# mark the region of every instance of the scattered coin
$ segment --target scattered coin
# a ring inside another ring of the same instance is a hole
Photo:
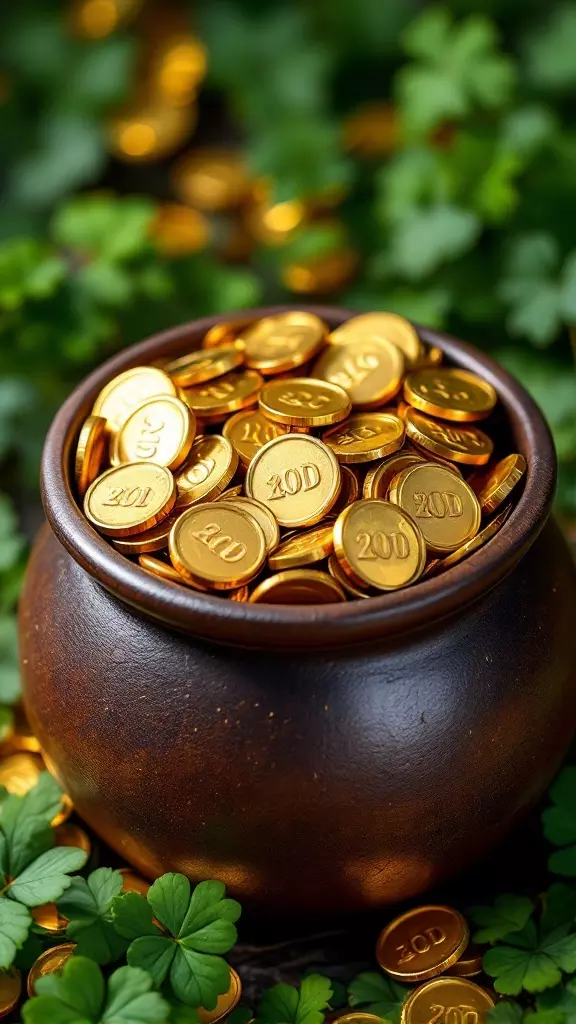
[[[240,336],[242,331],[253,322],[250,318],[238,318],[232,320],[220,322],[210,328],[202,340],[202,349],[210,349],[232,345],[244,351],[244,343]]]
[[[482,973],[483,967],[483,957],[485,949],[475,945],[474,943],[470,942],[461,957],[448,969],[446,973],[453,977],[471,977]]]
[[[404,469],[423,461],[423,456],[407,452],[402,452],[388,458],[369,469],[364,480],[363,498],[376,498],[386,500],[390,484],[393,478]]]
[[[376,957],[382,970],[401,981],[417,982],[440,975],[459,959],[468,945],[469,933],[467,923],[459,912],[447,906],[432,905],[414,908],[393,920],[380,934],[376,949]]]
[[[268,565],[273,571],[297,568],[308,565],[326,558],[333,551],[333,526],[319,526],[313,529],[298,534],[282,542],[268,558]]]
[[[131,556],[146,553],[152,553],[167,549],[170,532],[174,523],[181,513],[181,509],[175,506],[174,510],[160,522],[150,529],[138,534],[125,537],[113,537],[113,543],[115,548],[124,554]]]
[[[266,557],[266,541],[262,529],[254,517],[244,509],[225,502],[211,502],[192,507],[185,512],[175,525],[170,536],[169,547],[171,559],[178,572],[193,584],[220,590],[231,590],[249,582],[256,576],[263,565]]]
[[[196,439],[192,447],[189,458],[176,476],[176,485],[177,491],[176,510],[180,511],[199,502],[213,500],[226,489],[235,474],[238,464],[238,455],[228,439],[219,434],[214,435],[204,435]]]
[[[480,483],[476,491],[483,514],[493,513],[507,498],[526,472],[526,460],[522,454],[510,454],[499,461],[488,473]]]
[[[393,453],[402,447],[405,435],[405,429],[401,420],[393,414],[364,412],[354,414],[342,423],[325,431],[322,435],[322,439],[335,453],[339,461],[350,464],[368,462]]]
[[[163,396],[151,399],[139,406],[128,418],[118,432],[115,445],[115,463],[122,464],[149,461],[175,471],[186,459],[194,441],[196,426],[195,416],[188,406],[178,398],[171,396]]]
[[[288,432],[288,428],[279,423],[272,422],[264,416],[260,409],[252,409],[241,411],[231,416],[224,425],[222,432],[237,452],[242,464],[247,467],[253,457],[260,448],[269,441]]]
[[[61,971],[66,963],[73,954],[77,944],[69,942],[52,947],[40,955],[33,965],[29,972],[27,982],[27,992],[30,999],[36,994],[35,989],[35,985],[39,978],[53,973],[57,973]]]
[[[154,575],[170,582],[179,584],[188,583],[170,563],[154,556],[146,554],[141,554],[138,558],[138,562],[141,568]],[[200,587],[196,583],[196,589],[205,589]]]
[[[150,398],[162,395],[177,396],[177,388],[173,381],[159,368],[148,366],[131,368],[116,377],[105,386],[94,403],[92,414],[105,418],[112,433],[118,431],[134,409]]]
[[[280,541],[280,533],[277,521],[273,514],[267,506],[254,499],[243,496],[231,497],[228,501],[234,506],[243,508],[255,518],[263,531],[266,543],[266,551],[268,555],[275,551]],[[225,499],[221,496],[218,500],[224,505]]]
[[[64,935],[69,921],[59,913],[55,903],[51,903],[43,906],[32,908],[30,912],[36,925],[55,936]]]
[[[339,1023],[337,1024],[382,1024],[382,1018],[374,1014],[362,1011],[341,1011],[330,1017],[331,1024]]]
[[[347,321],[331,333],[330,340],[333,344],[348,343],[350,339],[362,341],[366,338],[373,338],[382,339],[395,345],[403,354],[407,367],[412,366],[422,355],[423,348],[416,330],[410,322],[396,314],[384,312],[373,312],[359,315]]]
[[[74,809],[72,801],[68,794],[63,793],[61,807],[50,823],[52,827],[57,827],[64,824],[68,820]]]
[[[56,826],[54,830],[54,834],[55,846],[64,846],[82,849],[89,857],[91,853],[91,842],[87,833],[79,825],[67,823]]]
[[[492,386],[475,374],[459,369],[435,368],[424,368],[409,373],[404,382],[404,399],[414,407],[433,416],[453,421],[473,421],[485,418],[495,407],[497,399],[496,393]]]
[[[227,992],[219,996],[216,1006],[213,1010],[209,1011],[200,1006],[197,1011],[200,1024],[218,1024],[227,1017],[232,1012],[239,1002],[242,994],[242,988],[241,981],[236,971],[230,966],[230,984]]]
[[[250,369],[241,369],[226,374],[211,381],[185,389],[181,393],[185,401],[194,412],[205,420],[212,422],[219,422],[226,418],[229,413],[256,404],[263,380],[259,373]]]
[[[297,311],[292,311],[264,318],[244,330],[240,336],[244,344],[246,365],[266,375],[281,373],[298,367],[309,361],[323,345],[327,337],[328,329],[325,323],[313,314]]]
[[[22,980],[20,972],[17,968],[0,971],[0,1018],[6,1017],[15,1007],[19,1001],[22,989]]]
[[[82,426],[77,445],[75,460],[75,472],[76,484],[80,497],[83,498],[88,488],[100,473],[106,461],[109,439],[107,420],[101,416],[91,415]]]
[[[265,384],[260,394],[259,402],[260,410],[268,419],[286,426],[297,427],[315,428],[337,423],[345,419],[351,411],[351,403],[347,393],[341,387],[324,381],[302,378],[295,378],[288,380],[274,380]]]
[[[328,571],[344,590],[352,596],[359,598],[367,598],[372,596],[373,592],[367,589],[363,589],[358,585],[355,584],[343,569],[336,555],[333,554],[328,557]]]
[[[277,604],[315,604],[334,603],[346,600],[345,593],[336,580],[327,573],[311,569],[295,569],[282,572],[268,578],[258,585],[252,593],[250,599],[251,603],[262,602]]]
[[[351,505],[340,514],[334,526],[334,549],[341,567],[357,586],[372,586],[379,590],[394,590],[408,585],[416,581],[424,569],[426,557],[426,547],[421,533],[414,521],[398,506],[385,501],[373,500],[362,500]]]
[[[467,464],[484,465],[489,459],[493,449],[493,444],[490,438],[478,428],[471,425],[464,427],[438,422],[411,408],[405,415],[406,431],[409,437],[416,445],[449,461],[459,462]]]
[[[0,783],[11,795],[24,796],[35,786],[41,773],[44,769],[44,763],[40,756],[27,752],[20,752],[12,755],[0,761]]]
[[[170,470],[150,462],[136,462],[111,468],[96,479],[87,492],[84,502],[84,511],[91,523],[102,533],[114,536],[125,536],[149,530],[169,514],[176,502],[176,484]]]
[[[348,336],[327,346],[313,367],[312,376],[340,386],[347,392],[354,409],[369,409],[384,404],[397,394],[401,386],[404,364],[404,358],[399,348],[384,338],[360,335],[350,332]]]
[[[476,984],[462,978],[442,977],[427,982],[416,989],[409,995],[402,1008],[401,1024],[429,1024],[433,1017],[438,1024],[450,1024],[454,1021],[484,1024],[487,1012],[495,1007],[494,1001],[487,991]]]
[[[229,592],[229,599],[236,602],[241,603],[246,603],[249,599],[250,594],[249,587],[245,585],[235,590]]]
[[[289,526],[313,525],[321,520],[335,503],[341,486],[339,465],[331,449],[317,438],[305,435],[288,434],[272,440],[257,452],[248,468],[245,484],[246,493],[269,507],[280,525]]]
[[[461,478],[442,466],[431,462],[417,461],[415,465],[409,466],[395,476],[389,485],[389,500],[403,509],[419,527],[429,552],[440,554],[453,551],[474,537],[480,527],[481,511],[477,497],[471,487]]]
[[[511,512],[511,506],[508,506],[484,527],[481,531],[460,547],[441,560],[441,564],[436,568],[444,570],[451,567],[470,555],[481,547],[497,533]]]
[[[244,358],[242,346],[232,345],[228,346],[220,345],[210,350],[202,349],[171,361],[163,369],[179,387],[186,388],[206,382],[229,372],[242,364]]]

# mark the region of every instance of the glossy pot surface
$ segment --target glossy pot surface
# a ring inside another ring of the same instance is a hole
[[[498,389],[509,449],[524,453],[530,465],[526,485],[511,516],[490,544],[444,574],[397,593],[341,605],[298,608],[234,603],[154,578],[122,556],[92,530],[75,503],[70,483],[71,456],[80,426],[101,386],[122,369],[195,347],[215,317],[171,330],[120,354],[86,379],[61,408],[47,439],[43,465],[43,493],[48,522],[40,534],[31,559],[20,614],[22,671],[31,723],[80,814],[114,848],[148,876],[179,869],[193,878],[220,877],[236,895],[255,907],[294,914],[363,909],[410,897],[464,866],[493,846],[542,793],[567,747],[576,725],[576,576],[565,541],[550,516],[556,461],[550,436],[539,411],[523,389],[485,355],[449,337],[422,329],[423,340],[442,347],[450,359],[483,375]],[[309,307],[334,326],[350,315],[349,311]]]

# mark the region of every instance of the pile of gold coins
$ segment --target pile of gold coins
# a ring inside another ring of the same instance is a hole
[[[504,451],[493,457],[494,439],[476,423],[488,420],[498,401],[493,386],[471,372],[443,365],[441,350],[425,347],[411,323],[393,313],[373,312],[353,317],[332,331],[314,314],[293,310],[261,319],[217,324],[203,338],[201,348],[172,359],[127,370],[105,385],[79,435],[75,463],[76,487],[87,519],[125,555],[138,560],[142,568],[166,580],[240,601],[298,604],[332,603],[397,590],[449,569],[492,538],[510,512],[509,496],[527,470],[523,455]]]

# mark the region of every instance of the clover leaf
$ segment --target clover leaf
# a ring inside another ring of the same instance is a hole
[[[487,1012],[486,1019],[487,1024],[522,1024],[523,1016],[523,1011],[521,1006],[517,1003],[506,1000],[502,1000],[497,1003],[495,1007]]]
[[[505,894],[497,897],[493,907],[483,906],[476,906],[469,909],[468,915],[472,921],[480,927],[473,935],[473,941],[479,944],[492,943],[504,938],[511,933],[519,931],[525,926],[533,911],[534,905],[528,897]]]
[[[375,972],[362,972],[349,984],[349,1001],[351,1006],[355,1007],[359,1006],[367,1012],[372,1013],[395,1024],[400,1021],[401,1009],[409,990],[388,976]]]
[[[122,889],[123,881],[121,873],[110,868],[102,867],[92,872],[87,879],[80,877],[73,878],[70,885],[57,903],[58,909],[64,917],[68,919],[67,936],[76,942],[76,954],[88,956],[100,964],[106,964],[116,960],[125,952],[128,942],[119,935],[113,925],[111,909],[113,901]]]
[[[67,961],[61,973],[55,973],[39,978],[35,985],[37,995],[25,1003],[22,1010],[24,1024],[165,1024],[169,1013],[169,1005],[158,992],[152,991],[153,979],[142,969],[126,966],[115,971],[106,982],[98,965],[89,958],[74,956]]]
[[[331,981],[322,975],[311,974],[303,979],[299,989],[287,984],[277,984],[264,993],[256,1017],[256,1024],[322,1024],[332,993]]]
[[[571,251],[561,265],[558,243],[554,237],[544,232],[529,232],[518,236],[512,240],[509,246],[502,279],[499,286],[499,296],[509,308],[507,325],[511,333],[526,336],[535,346],[545,346],[554,340],[563,324],[571,324],[576,316],[576,251]]]
[[[148,970],[157,986],[169,977],[174,994],[188,1006],[201,1006],[209,1010],[215,1007],[220,994],[226,992],[229,986],[229,967],[220,955],[229,951],[236,941],[237,933],[234,923],[240,917],[241,907],[236,901],[224,898],[225,885],[217,881],[205,881],[196,886],[192,893],[189,880],[183,874],[169,873],[160,877],[151,887],[146,898],[134,893],[121,894],[113,901],[112,910],[115,929],[123,937],[132,940],[127,952],[128,964]],[[162,932],[153,924],[153,915],[169,933]]]
[[[527,1015],[527,1024],[529,1019],[530,1024],[576,1024],[576,981],[572,979],[565,984],[547,991],[538,996],[536,1002],[536,1013]]]
[[[572,877],[576,877],[576,766],[568,766],[559,775],[548,792],[554,806],[546,808],[542,815],[544,834],[549,841],[562,849],[551,854],[549,861],[549,869],[556,873]]]
[[[483,959],[484,970],[495,979],[494,987],[497,992],[509,995],[517,995],[524,989],[531,993],[542,992],[559,984],[563,972],[569,973],[576,970],[576,934],[567,934],[570,925],[559,926],[546,934],[531,918],[521,931],[509,934],[506,943],[495,946],[486,953]]]

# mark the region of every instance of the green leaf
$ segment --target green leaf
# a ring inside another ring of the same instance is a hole
[[[0,809],[0,826],[7,840],[9,872],[12,877],[16,877],[34,860],[53,846],[54,836],[50,823],[62,806],[62,790],[54,778],[47,772],[42,772],[35,786],[23,797],[11,795],[4,800]]]
[[[153,913],[152,908],[145,898],[141,894],[134,892],[125,892],[116,897],[112,904],[112,916],[115,929],[119,935],[129,940],[133,940],[143,936],[160,934],[158,929],[153,923]]]
[[[550,858],[549,865],[552,871],[570,876],[576,876],[576,766],[569,766],[561,771],[549,791],[549,797],[554,805],[545,809],[542,815],[543,828],[545,837],[555,845],[566,848],[557,853],[553,853]]]
[[[351,1006],[355,1007],[359,1006],[368,1011],[395,1024],[399,1024],[402,1006],[410,989],[387,976],[376,972],[362,972],[349,984],[349,1001]]]
[[[58,908],[64,917],[68,919],[67,935],[77,943],[76,954],[88,956],[99,964],[106,964],[116,960],[125,952],[128,943],[116,931],[113,923],[111,909],[114,899],[121,890],[123,882],[121,872],[103,867],[96,870],[90,874],[87,880],[80,877],[73,878],[70,885],[58,902]]]
[[[420,279],[430,274],[444,263],[455,259],[471,248],[478,239],[481,229],[480,221],[472,212],[447,204],[439,204],[429,208],[424,208],[408,217],[393,228],[391,236],[391,262],[398,273],[412,279]]]
[[[573,1024],[576,1020],[576,985],[573,979],[567,982],[565,986],[559,986],[538,996],[536,1002],[537,1010],[536,1014],[530,1016],[530,1024]],[[551,1019],[554,1014],[556,1019]]]
[[[31,915],[25,906],[0,896],[0,968],[5,969],[11,966],[15,958],[18,949],[22,947],[27,938],[32,919]]]
[[[14,704],[19,699],[21,692],[20,674],[18,657],[17,636],[17,624],[14,616],[2,616],[0,620],[0,702],[4,704]],[[8,559],[8,543],[3,544],[0,534],[0,561],[3,555]]]
[[[496,991],[509,995],[517,995],[524,989],[531,993],[541,992],[558,984],[564,972],[570,973],[576,970],[576,935],[564,935],[565,929],[556,929],[547,935],[539,936],[534,922],[529,921],[522,931],[509,934],[507,943],[495,946],[486,953],[483,959],[484,970],[495,978],[494,987]]]
[[[118,969],[111,976],[108,983],[108,994],[102,1017],[102,1024],[135,1024],[164,1024],[169,1010],[168,1005],[158,992],[151,991],[153,984],[152,978],[144,971],[137,968],[126,966]]]
[[[259,1024],[322,1024],[325,1011],[329,1005],[332,989],[329,978],[316,974],[312,974],[304,978],[299,990],[289,985],[279,984],[265,992],[262,998],[256,1019]]]
[[[185,1003],[192,1006],[201,1006],[208,1010],[215,1009],[219,994],[228,991],[230,976],[227,963],[221,957],[196,952],[182,944],[177,946],[175,955],[170,970],[170,980],[175,995]]]
[[[69,201],[56,212],[52,222],[52,230],[57,243],[101,258],[109,262],[125,262],[141,254],[148,244],[150,228],[155,214],[155,204],[149,199],[132,197],[118,200],[106,195],[81,196]]]
[[[165,937],[158,934],[139,937],[132,942],[128,950],[127,958],[130,965],[141,967],[151,975],[156,985],[160,985],[164,981],[171,966],[177,951],[176,943],[169,937]]]
[[[42,854],[19,874],[11,884],[8,890],[11,898],[32,907],[55,901],[61,897],[65,889],[72,883],[67,873],[81,869],[87,861],[87,853],[83,850],[70,847],[56,847]]]
[[[49,206],[67,191],[94,180],[104,167],[103,135],[101,126],[89,117],[55,111],[46,111],[40,123],[37,149],[19,160],[12,168],[9,183],[11,194],[15,201],[35,207]]]
[[[151,907],[154,914],[170,933],[175,936],[179,935],[190,904],[190,895],[191,889],[189,880],[184,875],[176,873],[167,873],[156,880],[150,888],[146,898]]]
[[[507,1000],[500,1000],[493,1009],[489,1010],[486,1015],[486,1020],[487,1024],[522,1024],[523,1018],[523,1009],[518,1003]]]
[[[534,909],[534,903],[527,897],[507,894],[497,897],[493,907],[485,906],[476,906],[469,909],[468,915],[472,922],[480,927],[473,933],[473,942],[480,944],[492,943],[504,938],[511,933],[520,931],[526,924]]]
[[[576,920],[576,890],[573,886],[569,886],[562,883],[553,883],[542,897],[543,907],[541,919],[541,929],[544,934],[548,934],[557,929],[564,926],[571,926]]]
[[[554,91],[574,88],[576,84],[576,70],[573,59],[576,46],[576,9],[573,4],[567,3],[548,8],[548,15],[545,21],[534,28],[526,42],[525,52],[526,72],[529,79],[536,88]]]

